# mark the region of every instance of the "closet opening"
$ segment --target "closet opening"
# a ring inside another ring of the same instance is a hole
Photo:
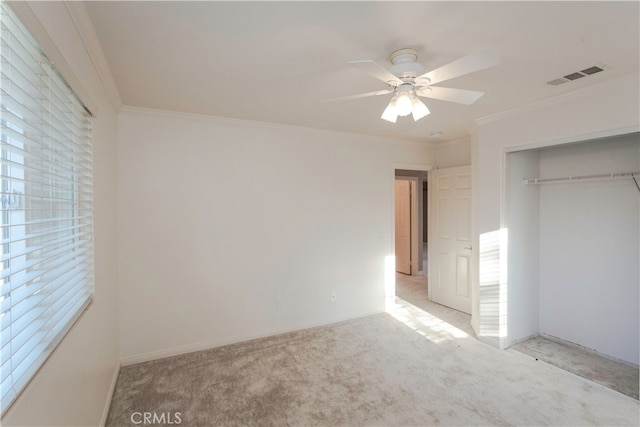
[[[617,136],[508,153],[506,167],[505,222],[509,231],[508,258],[508,343],[512,348],[597,382],[638,399],[640,269],[640,158],[640,133]]]

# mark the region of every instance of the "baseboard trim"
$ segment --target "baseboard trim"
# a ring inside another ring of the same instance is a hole
[[[572,346],[581,350],[612,361],[618,363],[637,369],[639,368],[639,365],[633,362],[618,358],[614,356],[604,353],[592,348],[583,346],[583,345],[557,337],[544,333],[538,334],[542,337],[558,343]]]
[[[118,363],[114,372],[112,376],[111,383],[109,389],[108,395],[106,401],[101,420],[100,425],[104,427],[106,424],[107,419],[112,399],[119,374],[121,365],[122,364]]]
[[[523,337],[511,340],[507,343],[507,348],[529,340],[530,339],[534,338],[541,335],[540,333],[533,333],[533,334]]]
[[[480,335],[476,333],[478,340],[479,341],[492,347],[500,349],[500,340],[497,338],[489,337],[481,335]]]
[[[350,316],[339,317],[319,322],[312,322],[291,328],[276,328],[267,330],[252,334],[243,334],[192,344],[181,346],[124,357],[119,360],[122,367],[136,364],[180,355],[214,348],[246,341],[268,337],[296,331],[331,325],[368,316],[385,313],[384,309],[379,311],[368,312]]]

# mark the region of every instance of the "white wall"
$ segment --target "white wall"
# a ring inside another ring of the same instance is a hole
[[[582,182],[540,185],[540,197],[540,332],[570,341],[637,365],[640,333],[639,287],[640,279],[639,263],[640,255],[640,193],[631,179],[612,181]],[[619,172],[640,171],[640,141],[637,133],[626,136],[599,141],[567,145],[540,150],[540,177],[575,176]]]
[[[70,10],[76,11],[75,19],[82,18],[83,4],[66,5],[61,2],[38,2],[29,4],[34,17],[39,22],[71,68],[79,81],[98,107],[97,117],[93,121],[94,175],[95,285],[95,302],[73,328],[2,419],[2,426],[19,425],[30,425],[47,426],[98,425],[102,420],[119,363],[117,327],[117,241],[115,232],[117,228],[116,205],[116,120],[115,109],[106,92],[104,85],[84,44]]]
[[[523,186],[522,179],[539,177],[539,150],[525,150],[508,154],[506,181],[507,189],[506,197],[507,209],[505,216],[505,221],[507,225],[509,242],[508,249],[508,258],[509,286],[507,290],[508,333],[510,344],[537,335],[539,331],[539,236],[540,229],[539,198],[539,186]]]
[[[508,308],[507,296],[519,291],[517,287],[509,287],[511,278],[518,273],[507,269],[508,262],[506,255],[508,242],[501,243],[498,248],[498,257],[504,261],[500,265],[500,271],[505,277],[500,284],[498,295],[499,315],[492,319],[480,319],[480,306],[491,302],[480,297],[479,292],[480,277],[487,272],[480,262],[484,249],[479,240],[501,230],[508,230],[506,219],[506,175],[505,166],[507,153],[511,151],[570,142],[636,131],[639,127],[640,107],[640,76],[636,73],[605,83],[536,104],[526,106],[503,113],[477,120],[478,126],[472,137],[473,209],[472,225],[474,236],[474,247],[479,248],[473,253],[474,281],[472,325],[484,341],[492,341],[504,348],[508,343]],[[484,331],[493,331],[493,336],[487,336]],[[484,330],[480,333],[481,325]]]
[[[385,302],[384,263],[393,250],[393,169],[428,164],[432,161],[429,145],[333,132],[146,110],[126,109],[119,117],[118,157],[119,175],[119,234],[121,357],[129,363],[383,311]],[[338,301],[330,302],[330,292],[336,290]]]
[[[446,168],[450,167],[463,166],[471,164],[471,137],[456,139],[457,140],[438,142],[435,146],[435,152],[436,164],[438,168]]]

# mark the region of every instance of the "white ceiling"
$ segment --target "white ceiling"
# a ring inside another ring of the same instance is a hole
[[[474,119],[606,81],[639,70],[640,50],[639,2],[306,2],[87,2],[87,7],[124,105],[203,114],[428,141],[449,140],[466,136]],[[444,82],[440,86],[484,91],[486,95],[470,107],[431,99],[424,100],[433,114],[415,123],[409,115],[392,124],[379,119],[391,95],[331,103],[320,103],[324,99],[384,89],[386,85],[346,63],[353,60],[372,59],[389,68],[389,53],[403,47],[414,47],[427,71],[479,50],[488,48],[501,58],[501,65]],[[609,67],[603,72],[558,86],[547,85],[547,81],[600,63]],[[432,138],[431,133],[441,131],[441,138]]]

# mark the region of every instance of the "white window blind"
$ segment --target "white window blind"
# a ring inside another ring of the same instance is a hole
[[[2,233],[2,268],[0,276],[0,372],[1,410],[7,408],[37,371],[92,300],[93,290],[92,158],[90,115],[7,5],[3,1],[0,5],[1,38],[0,55],[1,63],[0,106]]]

